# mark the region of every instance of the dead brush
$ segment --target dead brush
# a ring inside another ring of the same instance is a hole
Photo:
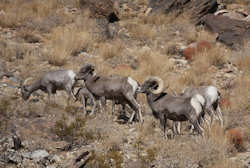
[[[0,126],[0,132],[5,132],[8,128],[8,122],[13,114],[12,110],[12,106],[11,99],[8,97],[4,97],[6,98],[1,98],[0,101],[0,121],[1,119]]]
[[[249,44],[250,46],[250,41],[247,41],[245,44],[244,48],[241,50],[237,52],[233,52],[230,54],[234,55],[233,60],[233,61],[239,69],[247,72],[250,72],[250,58],[249,54],[250,50]]]
[[[26,42],[31,43],[37,43],[41,41],[41,37],[39,36],[37,32],[26,29],[22,29],[22,30],[18,32],[17,37],[21,38],[22,39]]]
[[[156,38],[157,34],[157,32],[155,28],[149,25],[145,24],[138,24],[138,21],[133,21],[135,22],[131,21],[133,22],[129,22],[125,25],[125,29],[126,27],[129,33],[133,39],[142,41],[153,40]]]
[[[185,86],[185,87],[194,86],[192,87],[197,87],[203,85],[208,85],[212,83],[210,76],[210,75],[205,73],[205,70],[204,73],[200,73],[199,71],[192,69],[187,71],[183,74],[182,74],[178,80],[178,84],[179,83]]]
[[[143,24],[155,25],[160,26],[166,24],[168,24],[174,21],[175,18],[176,20],[176,18],[175,14],[169,14],[167,15],[163,13],[159,13],[155,14],[150,14],[146,16],[144,16],[144,15],[140,17],[140,23]]]
[[[140,64],[139,63],[139,67],[137,71],[139,73],[135,74],[135,75],[138,80],[139,81],[143,82],[144,79],[148,76],[162,76],[160,77],[164,80],[167,80],[168,76],[168,73],[165,72],[170,72],[174,70],[174,63],[170,61],[169,60],[167,56],[162,54],[159,52],[154,50],[154,51],[149,50],[145,49],[140,49],[136,50],[136,48],[132,53],[137,59]],[[160,66],[161,70],[159,72],[159,68]]]
[[[200,49],[201,51],[197,53],[193,59],[194,64],[199,65],[201,67],[208,68],[212,65],[217,67],[221,67],[226,63],[228,63],[229,59],[229,55],[225,55],[225,52],[223,48],[215,47],[210,48],[209,50],[205,47]]]
[[[125,44],[120,40],[115,40],[111,42],[101,43],[99,48],[98,51],[101,56],[104,59],[102,60],[106,60],[114,58],[121,59],[123,55],[123,51],[125,50]]]
[[[81,116],[73,117],[69,115],[65,114],[63,114],[61,119],[56,122],[54,127],[50,129],[52,130],[51,131],[57,135],[61,140],[65,140],[71,142],[72,142],[76,139],[80,137],[81,137],[81,133],[82,129],[84,129],[86,122],[86,118]]]
[[[250,75],[248,74],[244,74],[243,76],[239,77],[238,78],[236,81],[235,87],[231,90],[229,102],[234,102],[232,106],[231,105],[231,110],[236,111],[249,111],[250,109],[250,98],[249,94],[250,86]],[[236,95],[237,96],[232,96],[232,95]]]
[[[48,61],[49,63],[57,66],[61,66],[66,64],[70,56],[74,54],[79,52],[82,49],[88,46],[88,42],[92,40],[90,36],[87,32],[83,32],[78,29],[79,28],[73,27],[58,27],[53,30],[49,38],[45,43],[49,50],[48,57]]]
[[[23,25],[23,24],[29,20],[32,20],[39,17],[44,18],[54,13],[54,11],[60,7],[56,0],[50,0],[40,1],[32,0],[27,2],[26,0],[17,0],[19,1],[14,1],[12,2],[6,1],[0,4],[0,8],[4,11],[4,15],[0,15],[0,25],[4,27],[15,27]]]

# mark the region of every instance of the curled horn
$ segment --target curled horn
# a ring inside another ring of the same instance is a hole
[[[148,77],[146,81],[148,81],[148,80],[157,82],[158,86],[159,87],[155,90],[154,91],[151,87],[150,90],[153,94],[158,94],[162,92],[163,90],[164,83],[162,79],[158,77],[154,76],[149,76],[151,77]]]
[[[30,78],[27,78],[24,80],[20,82],[20,84],[19,88],[21,88],[26,85],[28,81],[32,79],[32,77],[28,77]]]

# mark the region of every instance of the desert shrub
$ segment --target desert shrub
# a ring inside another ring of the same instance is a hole
[[[155,162],[158,153],[158,149],[156,148],[150,148],[146,149],[146,155],[140,155],[139,159],[140,159],[145,166],[148,165],[150,165],[154,160]]]
[[[133,53],[132,53],[137,59],[139,63],[138,74],[134,74],[136,79],[138,79],[138,81],[142,81],[148,76],[158,76],[165,80],[168,78],[168,73],[165,72],[169,72],[173,71],[174,67],[174,63],[170,61],[166,55],[164,55],[157,51],[153,50],[153,51],[146,49],[135,49]],[[159,66],[162,69],[160,70],[159,71]]]
[[[26,29],[22,29],[22,30],[18,32],[17,37],[21,38],[22,39],[26,42],[31,43],[37,43],[41,41],[40,35],[39,37],[35,31],[33,31]]]
[[[92,40],[90,36],[87,32],[83,31],[82,31],[75,26],[71,27],[59,27],[54,29],[50,37],[46,42],[46,44],[49,50],[48,51],[48,61],[49,63],[57,66],[61,66],[66,64],[70,56],[79,52],[88,46],[88,42]]]
[[[165,15],[167,14],[162,13],[158,13],[156,14],[151,14],[147,16],[141,16],[139,22],[142,24],[150,24],[160,26],[166,24],[172,23],[174,20],[175,18],[176,20],[176,15],[171,13],[172,14]]]
[[[79,117],[81,116],[74,118],[70,117],[63,114],[61,119],[56,122],[54,128],[52,128],[52,132],[56,134],[59,138],[63,140],[72,141],[78,137],[79,136],[80,136],[79,132],[85,127],[86,119],[83,117]]]
[[[250,85],[249,75],[248,74],[244,74],[236,80],[235,86],[236,87],[231,90],[229,102],[234,102],[231,108],[234,111],[240,111],[238,112],[245,111],[249,111],[250,109],[250,99],[249,95]],[[231,96],[233,95],[238,95],[236,96]]]
[[[86,167],[90,167],[103,168],[110,168],[110,165],[107,163],[105,155],[98,154],[94,152],[93,151],[86,165],[88,166]]]
[[[116,168],[122,168],[123,160],[123,155],[121,149],[120,149],[118,144],[113,144],[109,150],[108,150],[107,154],[107,158],[111,160],[113,160],[113,162],[116,162],[114,164]]]
[[[202,66],[206,67],[206,68],[211,66],[212,65],[219,67],[223,66],[223,64],[228,63],[229,59],[229,56],[224,54],[225,52],[223,48],[215,47],[212,48],[208,50],[207,47],[206,48],[196,55],[194,59],[194,62],[198,64],[202,64]],[[204,43],[203,45],[209,45]]]
[[[111,167],[122,168],[123,160],[123,154],[118,145],[119,144],[113,144],[106,152],[102,153],[92,152],[92,153],[87,163],[87,166],[90,167],[106,168]]]
[[[12,109],[11,105],[11,101],[8,97],[6,98],[1,98],[0,101],[0,121],[1,119],[0,126],[0,132],[4,132],[7,129],[8,125],[8,121],[11,117],[12,116],[11,107]]]
[[[233,57],[232,58],[233,62],[236,64],[239,69],[245,71],[250,72],[250,68],[249,63],[250,65],[250,57],[249,53],[250,49],[249,44],[250,46],[250,41],[247,41],[245,44],[244,48],[238,51],[234,52],[232,52]]]
[[[100,44],[99,50],[98,48],[99,53],[104,60],[115,58],[121,59],[123,52],[125,48],[125,44],[120,40],[113,40],[112,42],[108,43],[108,42]]]
[[[60,7],[62,7],[60,3],[59,5],[57,0],[51,0],[39,1],[33,0],[29,1],[25,0],[18,0],[10,2],[11,1],[4,1],[4,2],[0,4],[0,7],[5,13],[0,16],[0,24],[4,27],[15,27],[24,25],[27,21],[33,20],[37,18],[44,19],[53,14],[55,10],[59,8]]]
[[[144,41],[150,40],[154,40],[157,35],[157,33],[156,29],[151,26],[147,24],[139,24],[135,22],[133,23],[134,22],[130,22],[125,25],[125,26],[133,39]]]

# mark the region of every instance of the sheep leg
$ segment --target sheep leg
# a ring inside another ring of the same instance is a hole
[[[178,134],[177,127],[177,122],[174,121],[172,127],[173,132],[176,136]]]
[[[216,115],[218,118],[220,122],[221,127],[223,127],[223,121],[222,114],[218,101],[217,101],[213,104],[213,108],[216,110],[214,110]]]
[[[173,123],[174,125],[174,134],[176,134],[180,135],[181,133],[181,122],[175,122]]]
[[[102,113],[106,112],[106,98],[105,97],[101,97],[100,100],[101,109]]]
[[[219,105],[218,104],[216,111],[216,113],[220,121],[221,128],[222,126],[223,128],[224,123],[223,122],[223,118],[221,110]]]
[[[127,94],[126,97],[128,101],[129,106],[133,109],[133,112],[129,120],[129,123],[131,123],[134,118],[135,114],[135,112],[139,113],[140,122],[142,123],[143,121],[141,112],[141,108],[140,106],[135,99],[131,94]]]
[[[199,134],[203,136],[204,129],[200,126],[198,120],[195,120],[191,119],[191,121],[190,121],[192,125],[194,128],[198,133]]]
[[[125,112],[126,108],[126,104],[124,104],[126,103],[122,104],[122,115],[126,116],[126,110]]]
[[[96,99],[93,97],[92,101],[93,105],[91,112],[89,115],[93,115],[96,109],[97,103],[96,104]]]
[[[112,103],[112,118],[114,116],[115,106],[115,100],[113,100]]]
[[[199,125],[199,117],[197,117],[193,114],[192,116],[192,113],[189,117],[189,114],[187,117],[192,125],[194,126],[194,128],[198,133],[199,134],[202,136],[203,136],[204,129]],[[195,113],[194,111],[193,113]]]
[[[160,124],[163,128],[163,138],[166,139],[167,139],[166,134],[167,120],[167,119],[166,115],[162,114],[161,116],[160,114]]]
[[[48,86],[47,84],[46,91],[47,89],[49,103],[51,103],[51,99],[50,101],[51,97],[52,91],[53,86],[50,84]]]
[[[70,87],[66,87],[66,92],[68,93],[68,97],[67,101],[69,102],[71,98],[72,97],[75,102],[77,99],[74,94],[74,92],[72,88]]]
[[[86,109],[86,100],[84,96],[82,96],[82,102],[83,110],[83,114],[86,115],[87,114]]]

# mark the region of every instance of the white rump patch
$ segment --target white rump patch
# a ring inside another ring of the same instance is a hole
[[[201,94],[197,94],[193,96],[195,97],[193,98],[196,98],[201,105],[204,106],[205,104],[205,99]]]
[[[128,83],[132,86],[133,90],[133,92],[134,94],[137,88],[138,88],[138,84],[135,80],[130,77],[128,77]]]
[[[71,79],[72,79],[73,83],[72,84],[76,83],[75,82],[75,78],[76,74],[71,70],[68,70],[68,74]]]
[[[192,97],[190,102],[191,104],[195,110],[197,115],[199,115],[202,111],[202,105],[206,104],[205,103],[205,99],[199,94],[197,94]]]
[[[211,104],[217,100],[218,98],[218,91],[216,87],[212,86],[208,86],[207,90],[206,88],[206,93],[208,96],[210,100],[210,102]]]

